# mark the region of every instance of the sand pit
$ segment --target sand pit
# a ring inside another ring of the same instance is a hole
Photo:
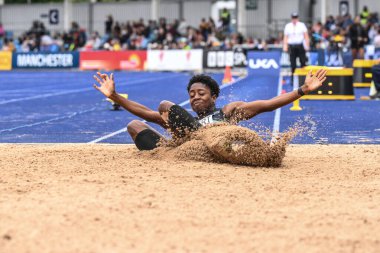
[[[176,159],[182,160],[223,163],[227,163],[241,165],[247,165],[257,167],[279,167],[285,155],[287,144],[298,134],[303,134],[307,128],[296,125],[285,132],[276,134],[276,137],[272,134],[268,137],[248,128],[236,125],[232,125],[227,123],[221,123],[204,127],[194,132],[189,133],[182,138],[176,139],[167,139],[160,142],[159,147],[152,151],[143,153],[149,158],[171,160]]]
[[[223,163],[212,163],[149,158],[138,152],[134,146],[125,145],[20,145],[0,144],[0,252],[211,252],[379,252],[380,245],[380,146],[352,145],[292,145],[288,147],[282,165],[277,168],[250,167]]]

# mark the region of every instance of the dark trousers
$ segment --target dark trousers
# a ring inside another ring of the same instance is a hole
[[[378,91],[376,92],[380,92],[380,64],[379,64],[372,66],[372,78],[374,82],[376,90]]]
[[[297,44],[295,45],[289,45],[290,64],[291,64],[292,78],[293,76],[293,74],[297,66],[296,63],[297,56],[300,59],[301,67],[304,67],[306,64],[306,53],[303,44]]]

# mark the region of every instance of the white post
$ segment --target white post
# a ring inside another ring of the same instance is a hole
[[[89,7],[88,15],[89,19],[88,26],[88,31],[91,35],[93,33],[94,27],[94,5],[96,4],[97,0],[90,0]]]
[[[64,0],[64,29],[67,33],[68,32],[71,26],[72,18],[72,0]]]
[[[246,15],[246,11],[245,0],[238,0],[237,9],[237,30],[242,33],[243,37],[247,35],[247,28]]]
[[[321,21],[323,25],[326,21],[327,9],[326,3],[326,0],[321,0]]]
[[[159,8],[160,0],[151,0],[151,19],[154,20],[158,20],[159,16]]]
[[[4,0],[0,0],[0,23],[2,23],[2,9],[4,4]]]

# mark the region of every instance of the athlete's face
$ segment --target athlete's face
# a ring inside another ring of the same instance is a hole
[[[201,114],[209,111],[213,109],[214,105],[215,105],[216,97],[215,95],[211,96],[211,90],[205,85],[201,83],[193,83],[189,91],[190,100],[190,104],[192,108],[197,114]]]

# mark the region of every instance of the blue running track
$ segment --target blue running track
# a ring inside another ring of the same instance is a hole
[[[125,111],[110,111],[111,106],[101,94],[92,87],[94,72],[1,72],[0,85],[0,143],[86,143],[90,142],[119,143],[133,143],[127,132],[118,130],[125,128],[126,124],[137,117]],[[289,111],[290,105],[284,107],[277,114],[277,119],[276,127],[283,131],[293,124],[300,118],[309,117],[309,122],[316,122],[316,133],[312,136],[299,136],[292,143],[305,143],[380,144],[380,101],[357,101],[301,101],[302,111],[298,112]],[[183,104],[185,108],[190,110],[186,88],[191,73],[149,72],[115,72],[116,87],[119,92],[128,93],[129,98],[156,110],[160,101],[169,100],[179,104]],[[248,77],[238,81],[232,85],[223,87],[217,104],[219,108],[229,102],[240,100],[247,101],[261,99],[268,99],[277,95],[278,91],[283,89],[288,91],[292,88],[287,84],[282,86],[282,82],[276,77]],[[273,130],[276,112],[268,112],[241,124],[250,127],[261,126]],[[356,89],[357,97],[361,95],[368,95],[368,89]],[[220,83],[222,79],[222,74],[211,75]],[[161,132],[160,128],[152,125]]]

